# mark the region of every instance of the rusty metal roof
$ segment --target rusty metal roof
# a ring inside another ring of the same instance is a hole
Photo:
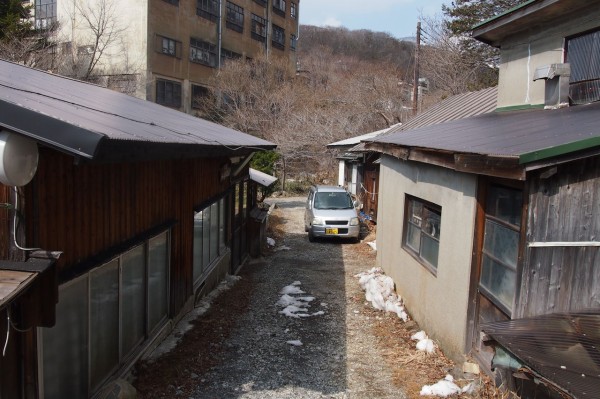
[[[418,114],[407,122],[393,128],[386,132],[386,135],[441,123],[492,112],[496,109],[497,101],[497,87],[493,87],[478,91],[464,93],[452,96],[441,101],[432,106],[422,113]]]
[[[586,105],[569,107],[555,110],[536,110],[505,112],[494,112],[481,115],[418,128],[406,131],[399,131],[375,138],[369,142],[410,148],[427,149],[456,155],[461,154],[481,155],[519,160],[521,164],[600,146],[600,102]]]
[[[118,159],[191,157],[249,153],[259,149],[274,149],[275,144],[241,132],[153,103],[90,84],[70,79],[0,60],[0,126],[30,137],[49,146],[74,155],[90,159]]]
[[[551,382],[557,385],[576,398],[587,398],[598,397],[600,390],[600,312],[596,311],[562,314],[552,314],[530,318],[491,323],[482,325],[483,330],[535,372]]]

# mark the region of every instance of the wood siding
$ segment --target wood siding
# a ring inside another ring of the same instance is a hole
[[[72,157],[47,149],[41,149],[38,171],[32,183],[25,187],[27,224],[27,246],[63,252],[58,264],[58,274],[64,276],[94,257],[146,233],[152,229],[170,222],[175,222],[171,230],[171,315],[176,314],[192,294],[193,214],[195,208],[229,189],[229,181],[220,182],[219,169],[229,159],[219,158],[110,164],[75,163]]]
[[[534,172],[530,178],[529,195],[530,204],[527,223],[528,227],[527,242],[561,242],[598,241],[600,237],[600,156],[556,166],[556,174],[543,179],[545,171]],[[600,247],[572,247],[556,246],[548,247],[526,248],[525,264],[523,269],[520,300],[517,305],[515,318],[592,308],[600,309]]]

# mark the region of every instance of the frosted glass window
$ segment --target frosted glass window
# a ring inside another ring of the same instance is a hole
[[[119,362],[119,267],[118,258],[111,262],[94,270],[90,274],[90,366],[91,386],[93,390],[108,377]]]
[[[59,294],[59,301],[56,307],[56,323],[53,328],[41,328],[42,338],[44,375],[43,376],[45,398],[87,398],[88,384],[88,299],[87,275],[60,287]]]
[[[121,302],[122,348],[122,356],[126,356],[144,339],[145,305],[145,245],[141,245],[124,254],[121,258],[121,286],[122,298]]]
[[[206,270],[211,261],[210,254],[210,237],[211,215],[210,208],[206,208],[203,212],[203,227],[204,225],[203,234],[203,266],[204,270]]]
[[[219,207],[218,203],[214,203],[210,208],[211,215],[210,234],[210,258],[211,262],[217,258],[218,254],[218,248],[219,226],[219,211],[218,207]]]
[[[194,283],[202,275],[203,271],[203,212],[202,211],[194,213],[194,221],[193,244],[193,275]]]
[[[223,197],[219,202],[220,206],[219,207],[219,240],[220,254],[223,254],[226,248],[226,229],[225,206],[225,200]]]
[[[404,229],[404,239],[403,244],[406,249],[421,261],[426,266],[433,271],[437,270],[441,227],[441,208],[428,202],[423,201],[413,197],[407,197],[407,211],[405,216]]]
[[[168,235],[166,232],[149,240],[148,247],[148,328],[149,332],[153,331],[167,315],[168,311],[168,252]]]

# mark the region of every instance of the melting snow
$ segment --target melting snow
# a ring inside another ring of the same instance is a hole
[[[310,305],[316,298],[312,296],[292,296],[304,294],[306,293],[300,288],[301,282],[296,281],[291,284],[281,289],[280,292],[281,296],[276,305],[283,308],[279,313],[283,314],[286,316],[294,318],[303,318],[323,315],[325,312],[321,310],[313,313],[309,313],[309,309]]]
[[[425,396],[436,396],[445,397],[461,393],[472,393],[473,389],[473,384],[469,384],[463,388],[461,388],[454,383],[454,378],[450,375],[446,375],[445,379],[438,381],[436,384],[423,386],[420,395]]]
[[[394,286],[394,282],[392,278],[385,275],[381,268],[375,267],[366,272],[360,273],[355,276],[359,278],[359,283],[361,287],[365,292],[366,300],[372,303],[372,306],[376,309],[396,313],[405,323],[408,319],[408,316],[403,305],[400,297],[395,293]]]

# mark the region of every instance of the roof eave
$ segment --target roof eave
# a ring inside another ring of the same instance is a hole
[[[423,148],[403,146],[395,144],[378,142],[368,142],[365,147],[369,150],[382,153],[406,161],[412,161],[430,164],[450,169],[461,172],[517,180],[525,180],[526,176],[526,171],[523,165],[519,165],[519,157],[511,155],[500,155],[469,153],[465,153],[428,148]]]

